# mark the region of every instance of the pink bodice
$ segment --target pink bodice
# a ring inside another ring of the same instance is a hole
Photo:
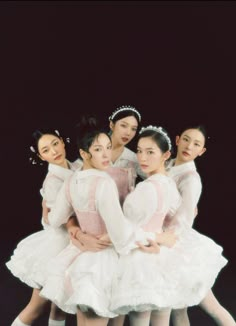
[[[76,209],[75,210],[76,216],[79,224],[82,231],[88,233],[92,235],[100,235],[106,233],[107,233],[106,227],[104,222],[102,218],[96,209],[95,204],[95,198],[96,188],[98,183],[101,178],[102,177],[95,177],[93,181],[90,186],[88,202],[88,211],[80,211]],[[69,200],[69,201],[72,205],[74,208],[73,202],[70,195],[70,189],[69,191],[70,186],[68,182],[67,192],[67,196]]]
[[[133,190],[135,183],[135,175],[133,172],[133,168],[131,167],[125,168],[115,167],[111,167],[106,170],[106,171],[111,177],[115,182],[117,186],[119,194],[119,199],[122,206],[125,199],[129,192]]]

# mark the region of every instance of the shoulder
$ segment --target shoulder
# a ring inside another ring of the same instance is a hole
[[[63,179],[56,175],[50,172],[48,172],[45,178],[43,183],[43,187],[53,184],[62,183],[63,181]]]
[[[77,159],[77,160],[73,162],[69,162],[71,169],[74,170],[81,169],[83,165],[83,161],[81,159]]]
[[[178,180],[180,183],[188,181],[198,182],[201,183],[201,179],[199,173],[196,171],[190,170],[192,171],[187,171],[180,175],[178,179]]]
[[[130,148],[125,147],[123,153],[123,155],[122,156],[128,160],[135,162],[137,162],[137,158],[136,153],[129,149]]]

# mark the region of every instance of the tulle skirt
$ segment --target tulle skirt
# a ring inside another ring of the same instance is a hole
[[[43,285],[47,275],[46,268],[47,264],[52,258],[56,256],[68,245],[69,241],[69,237],[66,230],[62,227],[55,229],[47,225],[44,230],[32,234],[21,241],[17,246],[12,255],[10,259],[6,264],[6,265],[13,275],[19,278],[23,282],[30,286],[30,287],[40,289]]]
[[[93,310],[92,311],[99,316],[112,318],[118,315],[109,310],[112,296],[112,281],[116,271],[118,262],[118,255],[113,247],[108,248],[98,252],[80,252],[80,250],[72,244],[71,244],[61,252],[57,257],[52,260],[48,266],[48,276],[44,286],[41,291],[40,295],[50,300],[63,310],[68,313],[76,314],[77,310],[79,309],[84,312]]]
[[[167,308],[178,309],[199,304],[214,284],[216,278],[223,267],[227,264],[227,260],[222,255],[222,247],[209,238],[192,229],[181,235],[173,248],[161,247],[160,253],[156,254],[145,253],[136,249],[130,254],[119,258],[117,270],[113,279],[112,294],[113,292],[110,310],[118,314],[126,314],[130,311],[143,311]]]

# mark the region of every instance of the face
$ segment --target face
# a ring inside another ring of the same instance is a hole
[[[105,170],[110,166],[111,156],[111,148],[112,148],[110,139],[109,138],[106,134],[102,133],[94,140],[94,141],[90,147],[89,149],[89,153],[86,152],[82,150],[80,150],[81,157],[83,158],[84,164],[84,169],[94,168],[100,170]]]
[[[129,116],[122,119],[118,120],[114,123],[110,121],[110,128],[112,132],[112,141],[121,145],[125,145],[129,143],[134,137],[136,134],[138,126],[138,122],[134,116]]]
[[[49,163],[64,166],[64,165],[66,158],[65,145],[62,139],[56,136],[48,134],[45,134],[39,139],[38,144],[38,148],[39,156],[43,161],[47,161]]]
[[[177,157],[179,161],[184,163],[186,162],[193,161],[197,156],[201,156],[206,150],[205,146],[204,148],[205,142],[205,138],[203,134],[199,130],[195,129],[187,129],[189,130],[184,131],[181,136],[177,136],[176,138],[177,152]]]
[[[137,149],[137,157],[141,168],[143,172],[144,172],[148,175],[152,175],[156,173],[164,173],[165,171],[165,166],[164,168],[165,161],[169,158],[170,154],[170,152],[162,153],[162,152],[158,146],[155,141],[151,140],[153,139],[149,137],[139,138]]]

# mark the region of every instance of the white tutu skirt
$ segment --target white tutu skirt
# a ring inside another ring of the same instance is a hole
[[[35,233],[27,237],[20,242],[17,246],[12,255],[10,259],[6,264],[6,265],[13,275],[19,278],[23,282],[30,286],[30,287],[40,289],[43,285],[46,278],[46,269],[47,263],[68,245],[69,241],[69,237],[66,230],[63,228],[53,229],[52,227],[48,226],[43,230]]]
[[[137,249],[133,251],[130,255],[120,257],[117,270],[113,282],[112,293],[113,293],[110,310],[118,314],[126,314],[131,311],[144,311],[168,308],[178,309],[199,304],[214,284],[216,278],[221,269],[227,264],[227,260],[222,255],[222,248],[209,238],[192,229],[181,236],[173,248],[161,247],[160,253],[156,254],[145,253]]]
[[[113,247],[108,248],[98,252],[81,252],[72,244],[71,244],[65,249],[55,258],[50,263],[53,267],[53,269],[48,265],[50,269],[46,282],[40,293],[40,295],[52,301],[63,310],[68,313],[76,314],[79,308],[82,312],[92,311],[99,316],[111,318],[118,316],[109,310],[112,294],[112,280],[117,268],[118,256]]]

